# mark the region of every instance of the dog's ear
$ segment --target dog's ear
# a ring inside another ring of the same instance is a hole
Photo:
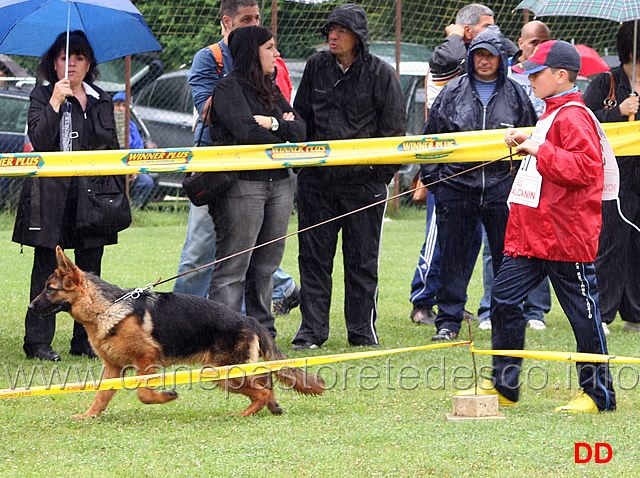
[[[79,268],[67,257],[59,245],[56,248],[56,256],[58,265],[58,269],[60,273],[64,276],[69,276],[75,279],[81,272]]]

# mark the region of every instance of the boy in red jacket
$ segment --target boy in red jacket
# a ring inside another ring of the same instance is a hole
[[[601,226],[601,206],[604,178],[602,149],[598,128],[574,83],[581,64],[580,56],[574,47],[567,42],[556,40],[540,44],[528,60],[512,67],[515,72],[528,74],[534,94],[546,102],[546,111],[537,124],[532,136],[509,127],[505,135],[505,144],[526,156],[515,179],[509,199],[511,206],[505,237],[505,257],[493,284],[491,315],[492,327],[492,344],[494,349],[523,349],[526,325],[520,306],[526,297],[548,274],[559,301],[572,326],[576,339],[578,352],[608,354],[606,341],[602,328],[594,263]],[[617,408],[608,363],[577,363],[578,377],[583,391],[557,411],[594,413]],[[514,405],[518,399],[521,358],[493,356],[493,381],[479,388],[478,393],[498,395],[500,405]],[[474,389],[460,393],[473,394]]]

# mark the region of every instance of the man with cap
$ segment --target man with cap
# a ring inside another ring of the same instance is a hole
[[[307,139],[311,141],[400,136],[406,133],[406,124],[402,89],[396,73],[390,65],[370,53],[366,12],[360,7],[350,3],[335,7],[321,31],[327,38],[329,50],[316,53],[308,60],[295,99],[294,107],[307,123]],[[378,345],[378,337],[376,331],[379,252],[385,203],[375,206],[305,232],[299,236],[299,256],[302,323],[293,340],[294,349],[317,348],[328,339],[333,264],[339,233],[341,229],[344,264],[345,298],[344,311],[349,343],[353,345]],[[304,168],[298,173],[297,192],[299,229],[305,228],[388,198],[387,186],[399,166],[393,165],[352,165]]]
[[[493,349],[519,350],[524,348],[525,328],[521,305],[525,297],[548,275],[561,305],[570,322],[576,338],[578,353],[608,354],[598,303],[599,297],[594,263],[602,221],[601,206],[605,181],[609,185],[614,184],[604,171],[603,163],[615,166],[615,158],[600,124],[584,103],[574,82],[582,64],[577,50],[567,42],[557,40],[542,43],[526,61],[513,66],[515,72],[528,74],[536,96],[545,100],[546,108],[532,135],[509,127],[505,134],[505,144],[525,156],[509,196],[511,205],[504,246],[505,255],[493,285],[491,313]],[[578,378],[583,390],[565,406],[556,408],[556,412],[594,413],[617,408],[611,375],[607,363],[577,362]],[[493,359],[493,381],[488,381],[475,390],[466,390],[462,394],[497,394],[501,405],[514,405],[519,397],[521,358],[495,355]]]
[[[435,196],[438,243],[440,251],[440,287],[436,293],[438,312],[435,323],[438,331],[431,340],[438,341],[455,339],[460,331],[468,285],[471,275],[471,265],[468,260],[473,236],[479,220],[483,223],[488,237],[495,273],[502,260],[504,234],[509,213],[506,201],[513,181],[509,162],[498,162],[479,168],[480,163],[456,163],[422,164],[421,171],[424,183],[428,184],[438,180],[446,180],[430,187]],[[425,135],[502,128],[509,126],[533,126],[537,118],[534,108],[520,85],[507,77],[508,57],[503,45],[503,37],[498,27],[492,24],[474,38],[470,47],[466,74],[449,82],[436,99],[424,131]]]

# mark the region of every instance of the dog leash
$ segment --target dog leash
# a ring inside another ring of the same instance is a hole
[[[420,189],[427,188],[450,179],[484,167],[493,163],[509,159],[511,163],[511,171],[513,176],[513,156],[519,156],[519,153],[515,153],[509,148],[510,154],[497,159],[492,160],[459,172],[452,175],[406,191],[370,204],[338,216],[287,234],[283,236],[235,253],[165,279],[161,279],[142,288],[136,288],[117,299],[113,303],[114,305],[122,301],[130,298],[135,300],[139,298],[145,291],[150,290],[160,285],[177,279],[184,276],[212,266],[232,258],[252,251],[299,234],[320,226],[324,225],[362,211],[415,192]]]

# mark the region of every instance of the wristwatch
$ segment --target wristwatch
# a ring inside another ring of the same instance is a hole
[[[270,130],[274,132],[278,130],[279,126],[279,122],[278,121],[275,117],[271,117],[271,125]]]

